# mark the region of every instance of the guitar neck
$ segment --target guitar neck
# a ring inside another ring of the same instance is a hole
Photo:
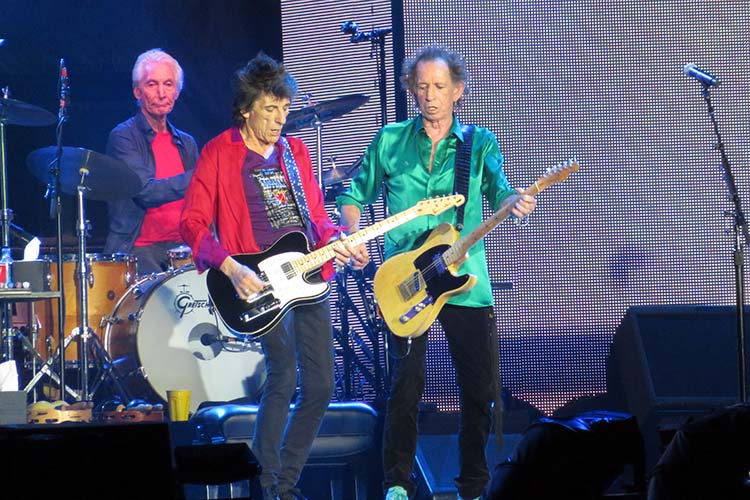
[[[359,245],[386,233],[390,230],[412,220],[421,215],[419,208],[416,206],[385,219],[366,228],[349,235],[346,239],[349,244],[353,246]],[[338,243],[337,241],[315,251],[311,252],[292,261],[291,264],[298,273],[306,273],[322,267],[325,263],[331,260],[335,257],[335,247]]]
[[[467,235],[457,241],[448,249],[443,254],[443,259],[447,265],[451,265],[462,259],[472,246],[482,239],[493,229],[508,217],[509,217],[516,202],[521,197],[517,193],[505,199],[501,205],[500,209],[482,223]],[[537,182],[525,189],[525,194],[536,196],[542,189]]]

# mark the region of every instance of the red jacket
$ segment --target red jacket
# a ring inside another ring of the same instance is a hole
[[[200,273],[210,267],[218,269],[228,255],[242,253],[255,253],[265,250],[258,246],[253,234],[241,172],[248,151],[237,128],[231,128],[221,133],[206,144],[202,151],[185,196],[184,208],[181,216],[180,231],[185,242],[191,247],[196,268]],[[316,248],[322,246],[339,234],[340,228],[332,223],[325,209],[323,196],[315,178],[308,149],[302,141],[288,136],[288,142],[296,161],[310,213]],[[283,151],[279,155],[281,166],[288,183],[287,167],[283,163]],[[328,263],[322,275],[327,278],[332,274],[332,264]],[[219,242],[214,237],[211,230],[214,223]]]

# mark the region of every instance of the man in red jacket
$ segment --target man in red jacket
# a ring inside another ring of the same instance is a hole
[[[303,232],[318,248],[343,235],[341,229],[331,222],[325,210],[323,196],[314,176],[307,147],[300,139],[282,137],[281,132],[289,111],[289,104],[296,91],[296,82],[280,63],[261,53],[234,75],[233,127],[211,140],[203,149],[186,195],[181,221],[181,234],[192,249],[195,264],[199,272],[211,268],[218,269],[228,277],[240,299],[247,299],[267,285],[258,273],[234,259],[232,254],[264,252],[286,234],[294,231]],[[295,488],[333,391],[333,348],[329,304],[327,300],[293,308],[274,329],[260,338],[265,356],[267,377],[261,400],[251,449],[262,466],[260,481],[265,500],[303,498]],[[343,240],[336,254],[336,263],[361,268],[369,261],[365,246],[350,247]],[[299,378],[299,391],[293,412],[289,413],[289,405]],[[334,269],[329,262],[322,270],[323,278],[330,278]]]

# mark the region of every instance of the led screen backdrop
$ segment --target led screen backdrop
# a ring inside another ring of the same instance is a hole
[[[407,55],[423,44],[437,43],[456,49],[466,57],[471,77],[469,93],[460,112],[461,120],[487,126],[498,136],[511,182],[521,188],[534,182],[549,166],[575,156],[582,170],[539,196],[539,207],[525,230],[505,223],[486,238],[501,335],[501,366],[505,387],[515,396],[548,413],[577,397],[605,393],[605,361],[615,329],[629,306],[643,304],[735,304],[731,220],[723,212],[731,208],[701,84],[683,74],[683,65],[692,62],[718,76],[722,82],[710,95],[741,198],[749,206],[748,191],[750,43],[746,30],[750,16],[748,1],[429,1],[403,0],[403,50]],[[332,27],[330,35],[318,41],[319,61],[306,44],[305,66],[329,75],[340,68],[334,62],[351,51],[335,31],[341,20],[378,11],[387,2],[309,2],[307,8],[325,13]],[[444,340],[436,327],[432,335],[426,400],[449,412],[457,407],[458,398]],[[372,82],[371,65],[351,69],[340,82]],[[378,110],[377,105],[346,129],[367,125],[367,141]],[[294,57],[296,48],[288,42],[289,21],[284,21],[284,58]],[[322,30],[320,19],[299,30]],[[282,18],[289,3],[298,7],[304,2],[282,3]]]

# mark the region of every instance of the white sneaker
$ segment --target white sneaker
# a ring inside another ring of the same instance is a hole
[[[406,491],[403,487],[399,486],[394,486],[389,488],[386,494],[385,500],[408,500],[408,495]]]

